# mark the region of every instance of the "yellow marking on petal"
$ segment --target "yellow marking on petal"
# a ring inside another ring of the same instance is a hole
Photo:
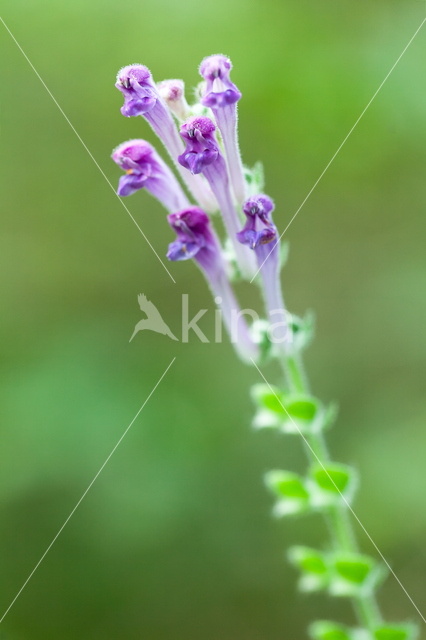
[[[187,248],[185,243],[182,247],[184,253],[187,253]]]
[[[128,169],[126,172],[127,175],[129,175],[133,174],[133,170],[132,169]]]

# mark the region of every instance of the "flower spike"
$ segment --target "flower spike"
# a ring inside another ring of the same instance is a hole
[[[191,206],[168,216],[168,221],[177,235],[177,239],[169,245],[167,256],[170,261],[180,261],[194,258],[204,274],[214,295],[220,297],[224,323],[235,344],[236,349],[242,359],[249,362],[251,358],[257,359],[259,352],[258,348],[251,337],[246,323],[241,315],[238,303],[229,282],[226,272],[219,241],[211,225],[209,218],[205,212],[197,207]],[[236,335],[234,341],[234,316],[238,319]]]
[[[172,172],[153,147],[147,142],[143,140],[130,140],[118,146],[112,154],[112,159],[127,173],[120,178],[117,194],[121,196],[128,196],[145,187],[148,191],[158,199],[169,212],[173,212],[188,206],[189,202],[180,185]]]
[[[185,152],[178,157],[179,163],[194,174],[203,173],[207,180],[219,204],[226,229],[234,247],[239,267],[243,276],[249,278],[255,273],[255,262],[250,254],[237,240],[237,234],[240,228],[239,218],[231,197],[229,181],[225,159],[221,153],[215,134],[216,127],[209,117],[190,117],[181,128],[180,133],[186,144]]]
[[[201,101],[203,105],[211,108],[221,134],[228,163],[231,181],[235,197],[240,205],[246,197],[246,185],[238,142],[237,125],[237,102],[241,99],[241,94],[237,87],[230,80],[231,61],[225,55],[214,55],[204,59],[200,66],[200,73],[207,84]]]
[[[126,66],[119,71],[115,85],[124,96],[124,104],[121,111],[124,116],[128,117],[141,115],[146,119],[154,131],[163,143],[195,199],[205,208],[209,211],[215,211],[217,207],[210,189],[201,177],[194,177],[182,171],[177,159],[183,150],[182,141],[179,136],[177,128],[169,109],[161,96],[149,70],[146,66],[136,64]]]
[[[238,241],[253,250],[256,255],[263,281],[263,288],[267,310],[272,321],[274,315],[281,315],[282,319],[277,325],[277,329],[274,333],[274,340],[278,347],[289,350],[291,346],[292,338],[291,329],[287,322],[287,315],[281,290],[280,275],[280,262],[279,239],[276,227],[273,223],[271,215],[274,208],[273,202],[268,196],[261,194],[249,198],[244,204],[243,209],[247,219],[243,230],[237,234]]]

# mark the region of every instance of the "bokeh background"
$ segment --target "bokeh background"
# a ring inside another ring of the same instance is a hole
[[[153,300],[174,332],[180,333],[180,294],[189,292],[191,310],[210,309],[199,325],[212,337],[214,306],[200,272],[190,263],[170,264],[174,285],[1,23],[1,278],[0,615],[5,610],[172,359],[176,361],[0,627],[9,640],[137,640],[254,640],[303,639],[308,622],[318,616],[353,622],[348,603],[295,593],[296,573],[286,564],[285,549],[292,543],[324,544],[327,534],[320,520],[274,521],[262,477],[269,468],[305,469],[300,440],[252,431],[249,386],[259,381],[258,373],[239,362],[228,343],[203,345],[194,336],[186,346],[150,332],[127,342],[141,314],[136,297],[141,291]],[[356,465],[363,479],[354,508],[421,611],[426,611],[425,492],[426,234],[426,32],[423,28],[290,228],[290,261],[283,274],[286,301],[292,312],[317,311],[317,337],[306,358],[315,394],[326,400],[339,399],[341,416],[328,437],[334,458]],[[240,106],[240,138],[246,164],[264,160],[268,192],[276,201],[275,221],[283,230],[426,14],[425,2],[366,0],[155,0],[72,0],[3,0],[1,15],[109,179],[116,185],[120,172],[110,159],[112,147],[131,137],[145,137],[163,152],[143,118],[126,119],[119,113],[123,98],[113,86],[117,69],[139,61],[150,66],[156,80],[182,76],[189,91],[198,81],[197,64],[208,54],[224,52],[234,60],[233,79],[244,94]],[[160,255],[173,237],[160,206],[142,191],[125,202]],[[385,614],[393,621],[419,618],[396,581],[390,577],[379,595]],[[245,286],[239,290],[245,304],[258,304],[257,292]],[[366,536],[359,530],[361,549],[376,555]],[[273,383],[278,375],[271,365],[263,371]]]

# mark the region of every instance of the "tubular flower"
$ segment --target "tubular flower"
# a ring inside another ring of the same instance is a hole
[[[215,134],[215,125],[209,117],[191,117],[181,128],[180,133],[186,145],[185,151],[177,158],[180,164],[194,174],[203,173],[209,184],[218,202],[228,234],[233,244],[238,264],[242,275],[248,278],[253,275],[255,268],[255,263],[250,254],[237,240],[237,234],[240,228],[239,218],[231,197],[229,181],[225,159],[221,153]]]
[[[128,117],[141,115],[146,119],[154,131],[163,143],[195,199],[205,208],[210,211],[214,211],[217,207],[208,185],[199,177],[194,177],[183,172],[178,164],[177,159],[183,150],[183,144],[170,111],[160,94],[150,72],[146,66],[134,64],[122,68],[117,75],[116,87],[124,96],[124,104],[121,111],[124,116]]]
[[[202,100],[202,104],[213,109],[217,107],[221,108],[227,105],[234,104],[240,100],[242,96],[236,85],[231,82],[230,77],[230,72],[232,65],[230,59],[223,55],[218,54],[204,58],[200,66],[200,73],[206,82],[206,89]]]
[[[169,245],[167,256],[170,261],[179,261],[194,258],[203,272],[214,295],[222,299],[221,306],[224,323],[232,339],[239,354],[244,360],[249,361],[258,357],[258,348],[251,338],[247,325],[241,315],[238,304],[231,287],[225,269],[219,241],[211,225],[209,218],[206,213],[197,207],[187,207],[181,211],[168,215],[168,221],[177,235],[177,239]],[[234,317],[238,317],[238,324],[234,341]]]
[[[232,187],[237,201],[241,204],[246,196],[246,185],[238,142],[237,123],[237,103],[242,95],[236,86],[230,80],[231,61],[225,55],[213,55],[204,59],[200,66],[200,73],[207,84],[201,101],[203,105],[211,108],[221,134],[228,163]]]
[[[117,194],[121,196],[128,196],[143,188],[145,188],[162,203],[165,208],[172,212],[189,205],[187,198],[172,172],[155,150],[149,143],[143,140],[130,140],[119,145],[114,151],[112,155],[113,160],[127,173],[120,178]]]
[[[246,223],[243,230],[237,234],[238,241],[253,250],[256,255],[263,281],[263,287],[266,305],[271,321],[276,315],[281,315],[281,321],[277,322],[273,337],[275,343],[287,349],[292,341],[292,336],[282,295],[280,280],[280,243],[278,233],[271,216],[274,206],[273,201],[267,196],[262,194],[251,197],[244,203],[243,210],[246,217]]]
[[[186,100],[184,90],[185,86],[183,81],[178,79],[174,79],[170,80],[164,80],[157,85],[160,94],[170,110],[180,121],[184,121],[190,114],[189,106]]]

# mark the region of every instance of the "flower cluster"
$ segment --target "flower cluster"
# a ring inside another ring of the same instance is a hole
[[[112,154],[113,159],[125,173],[119,180],[118,195],[128,196],[143,188],[155,196],[169,212],[168,220],[178,239],[170,244],[167,256],[170,261],[193,259],[203,272],[222,310],[224,323],[231,334],[233,317],[238,316],[239,337],[231,339],[243,360],[258,359],[262,350],[258,343],[264,341],[265,330],[259,332],[259,326],[249,328],[238,305],[231,280],[239,278],[252,279],[260,270],[267,314],[282,314],[278,329],[269,335],[278,346],[277,350],[291,350],[292,336],[286,317],[279,281],[280,268],[277,231],[271,219],[272,202],[269,197],[260,193],[262,186],[249,170],[244,170],[238,145],[237,126],[237,105],[242,95],[230,79],[231,61],[224,55],[212,55],[201,62],[200,71],[203,81],[199,103],[189,106],[185,98],[185,88],[182,80],[165,80],[156,85],[148,68],[137,64],[126,66],[118,72],[116,86],[125,98],[121,111],[125,117],[142,116],[150,125],[164,145],[195,203],[191,203],[174,174],[152,146],[144,140],[131,140],[118,146]],[[227,235],[227,240],[223,248],[208,216],[216,211],[220,212]],[[244,213],[248,219],[243,227]]]

